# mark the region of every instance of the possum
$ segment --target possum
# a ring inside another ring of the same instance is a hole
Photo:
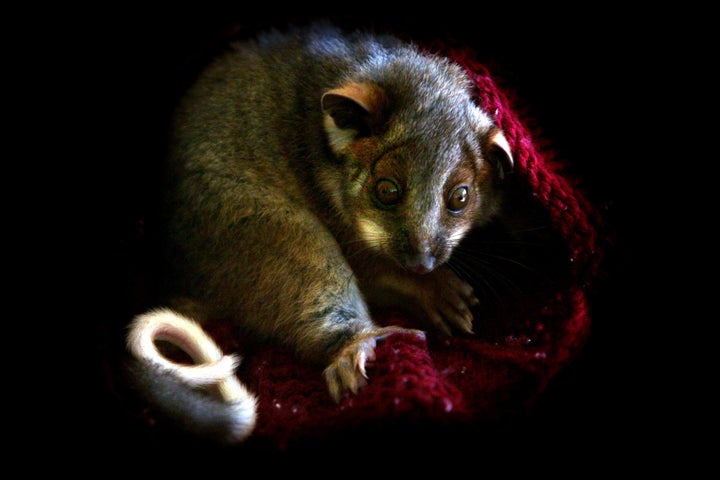
[[[330,396],[336,401],[358,392],[368,381],[366,364],[374,358],[375,343],[390,334],[473,334],[472,307],[478,303],[472,287],[448,268],[447,261],[468,232],[489,222],[500,213],[503,177],[513,169],[512,153],[503,133],[473,99],[471,81],[462,67],[399,38],[367,32],[346,32],[326,24],[269,31],[239,43],[211,63],[182,98],[173,119],[169,163],[167,246],[170,287],[167,298],[182,299],[137,316],[131,323],[126,343],[136,360],[131,374],[145,398],[188,430],[221,443],[240,443],[254,429],[257,398],[232,375],[239,358],[222,353],[202,329],[203,321],[229,318],[259,342],[273,342],[287,347],[302,361],[321,366]],[[403,308],[419,321],[418,329],[376,325],[370,312],[375,307]],[[155,344],[163,339],[184,349],[197,365],[174,364],[162,355]],[[220,399],[200,390],[209,386],[220,391]]]

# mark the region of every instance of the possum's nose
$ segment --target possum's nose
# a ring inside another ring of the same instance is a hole
[[[435,266],[436,260],[435,255],[432,255],[429,246],[422,251],[408,256],[403,265],[410,271],[417,274],[425,274],[431,272]]]

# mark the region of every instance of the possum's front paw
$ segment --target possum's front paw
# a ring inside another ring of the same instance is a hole
[[[473,315],[470,309],[479,303],[471,286],[459,278],[449,267],[442,267],[430,273],[417,278],[416,298],[418,305],[434,328],[450,336],[453,329],[472,334]]]
[[[376,342],[394,333],[410,334],[424,338],[425,334],[420,330],[410,329],[394,326],[377,328],[359,335],[338,352],[331,363],[323,372],[331,396],[337,403],[342,399],[344,392],[349,391],[355,394],[359,389],[367,384],[366,364],[375,359],[375,350]]]
[[[460,278],[447,266],[441,266],[427,274],[415,275],[407,272],[389,269],[376,277],[366,279],[363,288],[370,304],[376,307],[385,307],[402,309],[427,325],[429,328],[451,337],[453,330],[472,335],[473,314],[470,309],[480,302],[475,296],[472,286]]]

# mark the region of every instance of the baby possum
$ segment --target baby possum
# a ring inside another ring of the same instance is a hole
[[[471,306],[478,302],[471,287],[445,265],[454,249],[471,229],[485,224],[500,211],[499,184],[513,163],[509,145],[490,117],[473,102],[470,81],[461,67],[396,38],[366,33],[346,33],[324,24],[268,33],[239,44],[211,64],[182,99],[174,119],[171,147],[167,250],[170,256],[172,296],[183,301],[135,318],[127,342],[138,360],[133,371],[136,384],[149,401],[195,432],[226,443],[245,439],[254,426],[254,397],[244,390],[224,403],[192,390],[190,386],[212,384],[232,372],[233,365],[209,344],[194,320],[231,318],[259,341],[271,341],[291,348],[301,360],[322,366],[329,393],[336,401],[366,384],[366,362],[373,357],[376,340],[394,332],[417,333],[396,326],[381,328],[372,321],[369,306],[402,307],[426,329],[446,334],[472,332]],[[159,358],[153,341],[165,338],[181,346],[198,362],[211,362],[203,367],[171,367]]]

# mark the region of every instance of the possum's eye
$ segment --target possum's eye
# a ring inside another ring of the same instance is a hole
[[[376,198],[383,206],[392,206],[396,204],[400,201],[402,194],[400,188],[395,180],[388,178],[381,178],[375,183],[374,192]]]
[[[462,185],[453,189],[449,196],[447,200],[447,208],[453,213],[458,213],[464,209],[467,205],[469,200],[469,189],[466,185]]]

